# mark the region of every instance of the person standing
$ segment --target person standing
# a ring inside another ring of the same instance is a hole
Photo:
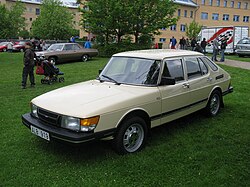
[[[177,41],[174,37],[173,35],[172,38],[170,40],[170,48],[172,49],[176,49],[176,47],[175,47],[177,43]]]
[[[201,41],[201,46],[203,54],[207,53],[206,52],[206,48],[207,44],[206,38],[203,38],[202,43]]]
[[[220,45],[218,41],[218,40],[217,36],[213,41],[213,53],[212,60],[214,61],[218,61],[217,58],[217,57],[219,50],[219,45]]]
[[[182,50],[186,49],[186,41],[184,37],[182,37],[179,42],[180,48],[180,49],[184,49]]]
[[[195,50],[197,43],[196,39],[194,38],[192,38],[191,43],[191,44],[192,51],[196,51]]]
[[[91,48],[91,42],[88,40],[87,40],[84,45],[84,48]]]
[[[225,56],[224,53],[225,55],[225,51],[227,44],[227,40],[228,39],[224,38],[221,43],[221,58],[220,62],[224,62],[225,60]]]
[[[24,65],[23,69],[22,78],[22,87],[20,88],[25,89],[26,87],[27,78],[29,75],[30,84],[31,82],[31,87],[33,87],[35,86],[34,69],[35,63],[34,65],[34,60],[35,54],[32,48],[32,44],[31,43],[27,43],[25,46],[25,50],[23,60]]]
[[[13,44],[10,40],[7,45],[7,50],[8,52],[12,52],[13,50]]]

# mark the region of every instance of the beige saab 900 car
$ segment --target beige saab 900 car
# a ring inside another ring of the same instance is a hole
[[[152,128],[166,123],[194,112],[203,109],[211,116],[216,116],[223,105],[223,96],[233,91],[230,82],[230,75],[201,53],[182,50],[147,50],[124,52],[113,55],[96,80],[92,80],[72,85],[49,92],[35,98],[31,102],[31,112],[23,115],[22,120],[24,125],[31,129],[32,133],[48,141],[59,140],[76,144],[82,143],[87,141],[109,137],[113,138],[114,146],[118,153],[123,154],[136,152],[143,148],[147,139],[148,132]]]
[[[76,43],[55,43],[57,44],[52,44],[46,51],[36,52],[36,54],[37,58],[44,59],[46,59],[50,61],[53,61],[55,64],[64,62],[75,61],[81,60],[81,61],[85,62],[90,58],[98,55],[98,50],[96,49],[88,49],[84,48],[80,45]]]

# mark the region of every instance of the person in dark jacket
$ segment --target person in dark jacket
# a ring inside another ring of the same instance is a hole
[[[202,52],[205,54],[206,53],[206,49],[207,43],[206,38],[203,38],[203,39],[201,43]]]
[[[191,45],[192,51],[196,51],[195,50],[197,43],[196,39],[194,37],[191,41]]]
[[[31,43],[27,43],[25,47],[25,49],[23,61],[24,64],[22,76],[22,89],[24,89],[26,88],[26,84],[28,75],[29,75],[29,79],[31,84],[31,87],[33,87],[35,86],[34,69],[35,63],[34,65],[34,60],[35,54],[32,48],[32,44]]]
[[[224,62],[225,58],[225,55],[224,55],[227,44],[227,38],[223,38],[223,39],[221,43],[221,60],[219,61]]]

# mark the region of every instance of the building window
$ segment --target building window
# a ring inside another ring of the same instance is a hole
[[[186,30],[186,26],[182,24],[181,23],[180,30],[181,32],[185,32]]]
[[[187,17],[187,10],[184,10],[184,17]]]
[[[234,8],[234,1],[231,1],[231,8]]]
[[[238,6],[237,6],[239,10],[241,7],[241,2],[238,2]]]
[[[207,19],[208,19],[208,13],[202,12],[201,15],[201,19],[204,19],[202,20]]]
[[[219,14],[217,13],[213,13],[212,16],[212,20],[219,20]]]
[[[227,7],[227,0],[224,0],[224,7]]]
[[[249,22],[249,16],[244,16],[243,18],[243,22]]]
[[[229,14],[223,14],[223,21],[229,21]]]
[[[190,18],[193,18],[193,11],[190,11]]]
[[[30,21],[32,21],[32,18],[29,18]]]
[[[166,38],[161,38],[160,37],[159,42],[165,43],[166,42]]]
[[[201,3],[203,5],[205,5],[205,0],[202,0]]]
[[[182,10],[178,9],[178,14],[179,18],[181,15],[181,11]]]
[[[212,6],[213,2],[213,0],[209,0],[209,5]]]
[[[220,0],[217,0],[216,2],[216,6],[220,6]]]
[[[38,8],[36,8],[36,15],[40,15],[40,9]]]
[[[244,6],[244,9],[248,9],[248,3],[246,2]]]
[[[234,15],[233,20],[235,22],[239,22],[239,20],[240,16],[238,15]]]
[[[171,29],[169,30],[176,31],[176,25],[172,25],[170,28]]]

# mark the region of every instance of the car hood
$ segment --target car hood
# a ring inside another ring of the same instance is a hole
[[[159,96],[158,87],[149,87],[126,85],[115,85],[114,83],[106,82],[101,83],[100,81],[94,80],[76,84],[61,88],[44,94],[33,99],[32,103],[43,109],[64,115],[65,115],[83,118],[99,115],[124,108],[128,108],[134,106],[138,106],[141,104],[155,100]]]

